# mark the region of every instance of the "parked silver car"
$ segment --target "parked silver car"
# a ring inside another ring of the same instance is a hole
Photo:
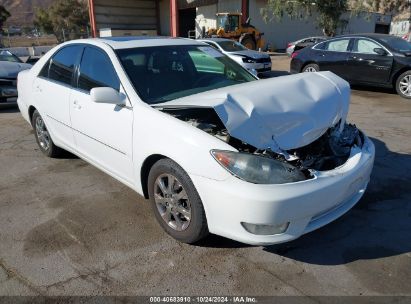
[[[298,40],[293,42],[289,42],[287,45],[286,51],[287,55],[291,57],[291,56],[296,49],[296,46],[299,45],[299,49],[301,49],[304,47],[313,45],[316,43],[323,41],[327,39],[327,37],[321,36],[316,36],[312,37],[309,37]]]
[[[12,106],[17,105],[17,76],[19,72],[28,69],[32,68],[32,65],[24,63],[16,56],[7,50],[0,50],[0,109]]]
[[[238,63],[251,72],[255,73],[261,73],[271,71],[271,67],[272,65],[270,56],[268,54],[248,49],[241,44],[233,40],[221,38],[209,38],[205,39],[201,39],[200,41],[204,42],[223,53]]]

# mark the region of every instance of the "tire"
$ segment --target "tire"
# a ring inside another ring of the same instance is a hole
[[[32,117],[32,124],[36,140],[41,152],[47,156],[52,158],[60,156],[64,150],[56,146],[52,140],[51,137],[41,116],[37,110],[35,110]]]
[[[204,209],[200,198],[191,180],[185,171],[180,166],[170,159],[161,159],[152,166],[148,178],[149,196],[154,213],[157,220],[165,231],[171,236],[181,242],[191,244],[205,238],[208,234],[207,222]],[[172,187],[168,187],[171,180],[175,179]]]
[[[249,49],[254,50],[256,49],[256,44],[252,37],[251,36],[247,36],[243,38],[241,42],[242,45]]]
[[[302,72],[319,72],[320,70],[319,66],[317,64],[313,64],[314,63],[310,64],[307,64],[307,65],[303,67]]]
[[[411,99],[411,71],[407,71],[403,73],[397,78],[397,80],[395,86],[396,92],[402,97],[407,99]]]

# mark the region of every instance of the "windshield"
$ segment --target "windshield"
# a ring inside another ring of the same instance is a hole
[[[5,50],[1,51],[0,52],[0,61],[16,62],[21,63],[23,62],[19,59],[19,58],[8,51],[3,51]]]
[[[382,41],[385,42],[388,46],[396,51],[401,52],[411,52],[411,43],[405,40],[398,37],[391,36],[387,36],[387,37],[382,38],[378,38]]]
[[[155,104],[223,87],[252,81],[257,79],[239,65],[218,51],[209,46],[163,46],[161,47],[150,47],[126,49],[117,50],[116,52],[124,68],[141,99],[148,104]]]
[[[239,43],[235,41],[217,41],[218,44],[224,51],[229,52],[233,52],[238,51],[249,50]]]
[[[217,16],[217,28],[225,28],[227,23],[228,23],[228,16],[226,15],[219,15],[221,16]]]

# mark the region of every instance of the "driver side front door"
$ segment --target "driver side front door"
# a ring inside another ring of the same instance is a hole
[[[115,176],[128,183],[132,184],[134,175],[132,161],[132,141],[133,111],[129,100],[126,101],[129,106],[120,106],[112,104],[96,103],[91,100],[90,95],[90,89],[97,87],[110,87],[124,93],[120,81],[108,55],[102,50],[96,47],[88,47],[85,48],[79,67],[77,79],[77,89],[74,89],[71,96],[70,109],[70,113],[76,148],[82,155],[98,164],[99,166]]]

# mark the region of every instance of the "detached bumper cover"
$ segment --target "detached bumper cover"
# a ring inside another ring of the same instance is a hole
[[[372,142],[367,137],[362,148],[353,148],[350,157],[344,165],[333,170],[315,173],[315,178],[297,183],[278,185],[258,185],[245,182],[235,177],[231,177],[224,181],[217,181],[198,176],[191,176],[203,202],[207,217],[210,232],[242,242],[255,245],[265,245],[286,242],[297,238],[304,234],[319,228],[331,222],[341,216],[349,210],[360,200],[366,189],[374,163],[375,149]],[[279,225],[289,222],[288,228],[284,233],[275,235],[258,235],[247,232],[242,226],[241,222],[270,225]]]

